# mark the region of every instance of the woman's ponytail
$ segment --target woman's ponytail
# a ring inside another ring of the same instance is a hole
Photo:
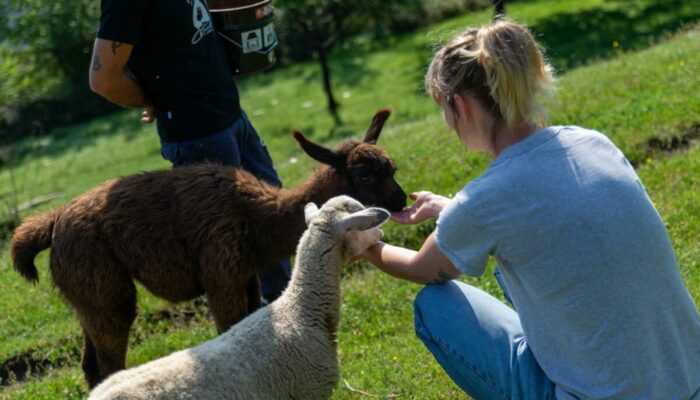
[[[468,29],[453,39],[436,53],[426,76],[426,90],[440,105],[446,100],[450,105],[454,95],[466,91],[478,99],[496,117],[511,127],[524,122],[542,124],[546,115],[542,102],[544,98],[550,95],[554,88],[553,70],[546,61],[539,46],[525,26],[502,19],[490,25],[477,29]]]

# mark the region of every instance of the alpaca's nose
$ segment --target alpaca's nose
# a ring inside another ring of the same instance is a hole
[[[403,190],[399,190],[394,193],[390,196],[389,200],[386,205],[387,210],[395,212],[404,209],[407,203],[407,196]]]

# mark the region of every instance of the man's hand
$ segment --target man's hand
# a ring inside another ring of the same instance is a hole
[[[426,191],[410,193],[410,198],[416,202],[402,211],[392,213],[391,219],[396,222],[402,224],[416,224],[430,218],[437,218],[444,207],[451,199]]]
[[[141,121],[144,123],[151,123],[155,120],[155,116],[154,109],[152,106],[148,106],[144,108],[144,110],[141,115]]]

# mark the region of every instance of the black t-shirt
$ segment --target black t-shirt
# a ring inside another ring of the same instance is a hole
[[[97,38],[135,45],[128,65],[149,97],[154,103],[159,135],[164,140],[173,142],[201,138],[218,132],[233,124],[241,115],[238,92],[229,69],[221,40],[214,30],[209,10],[204,0],[101,0],[102,13]]]

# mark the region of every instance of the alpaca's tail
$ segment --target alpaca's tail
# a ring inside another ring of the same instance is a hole
[[[25,219],[19,227],[15,230],[11,244],[11,252],[14,268],[26,279],[36,284],[39,278],[36,266],[34,264],[34,258],[39,252],[51,246],[53,229],[56,218],[60,214],[60,210],[56,210],[45,213],[31,216]]]

